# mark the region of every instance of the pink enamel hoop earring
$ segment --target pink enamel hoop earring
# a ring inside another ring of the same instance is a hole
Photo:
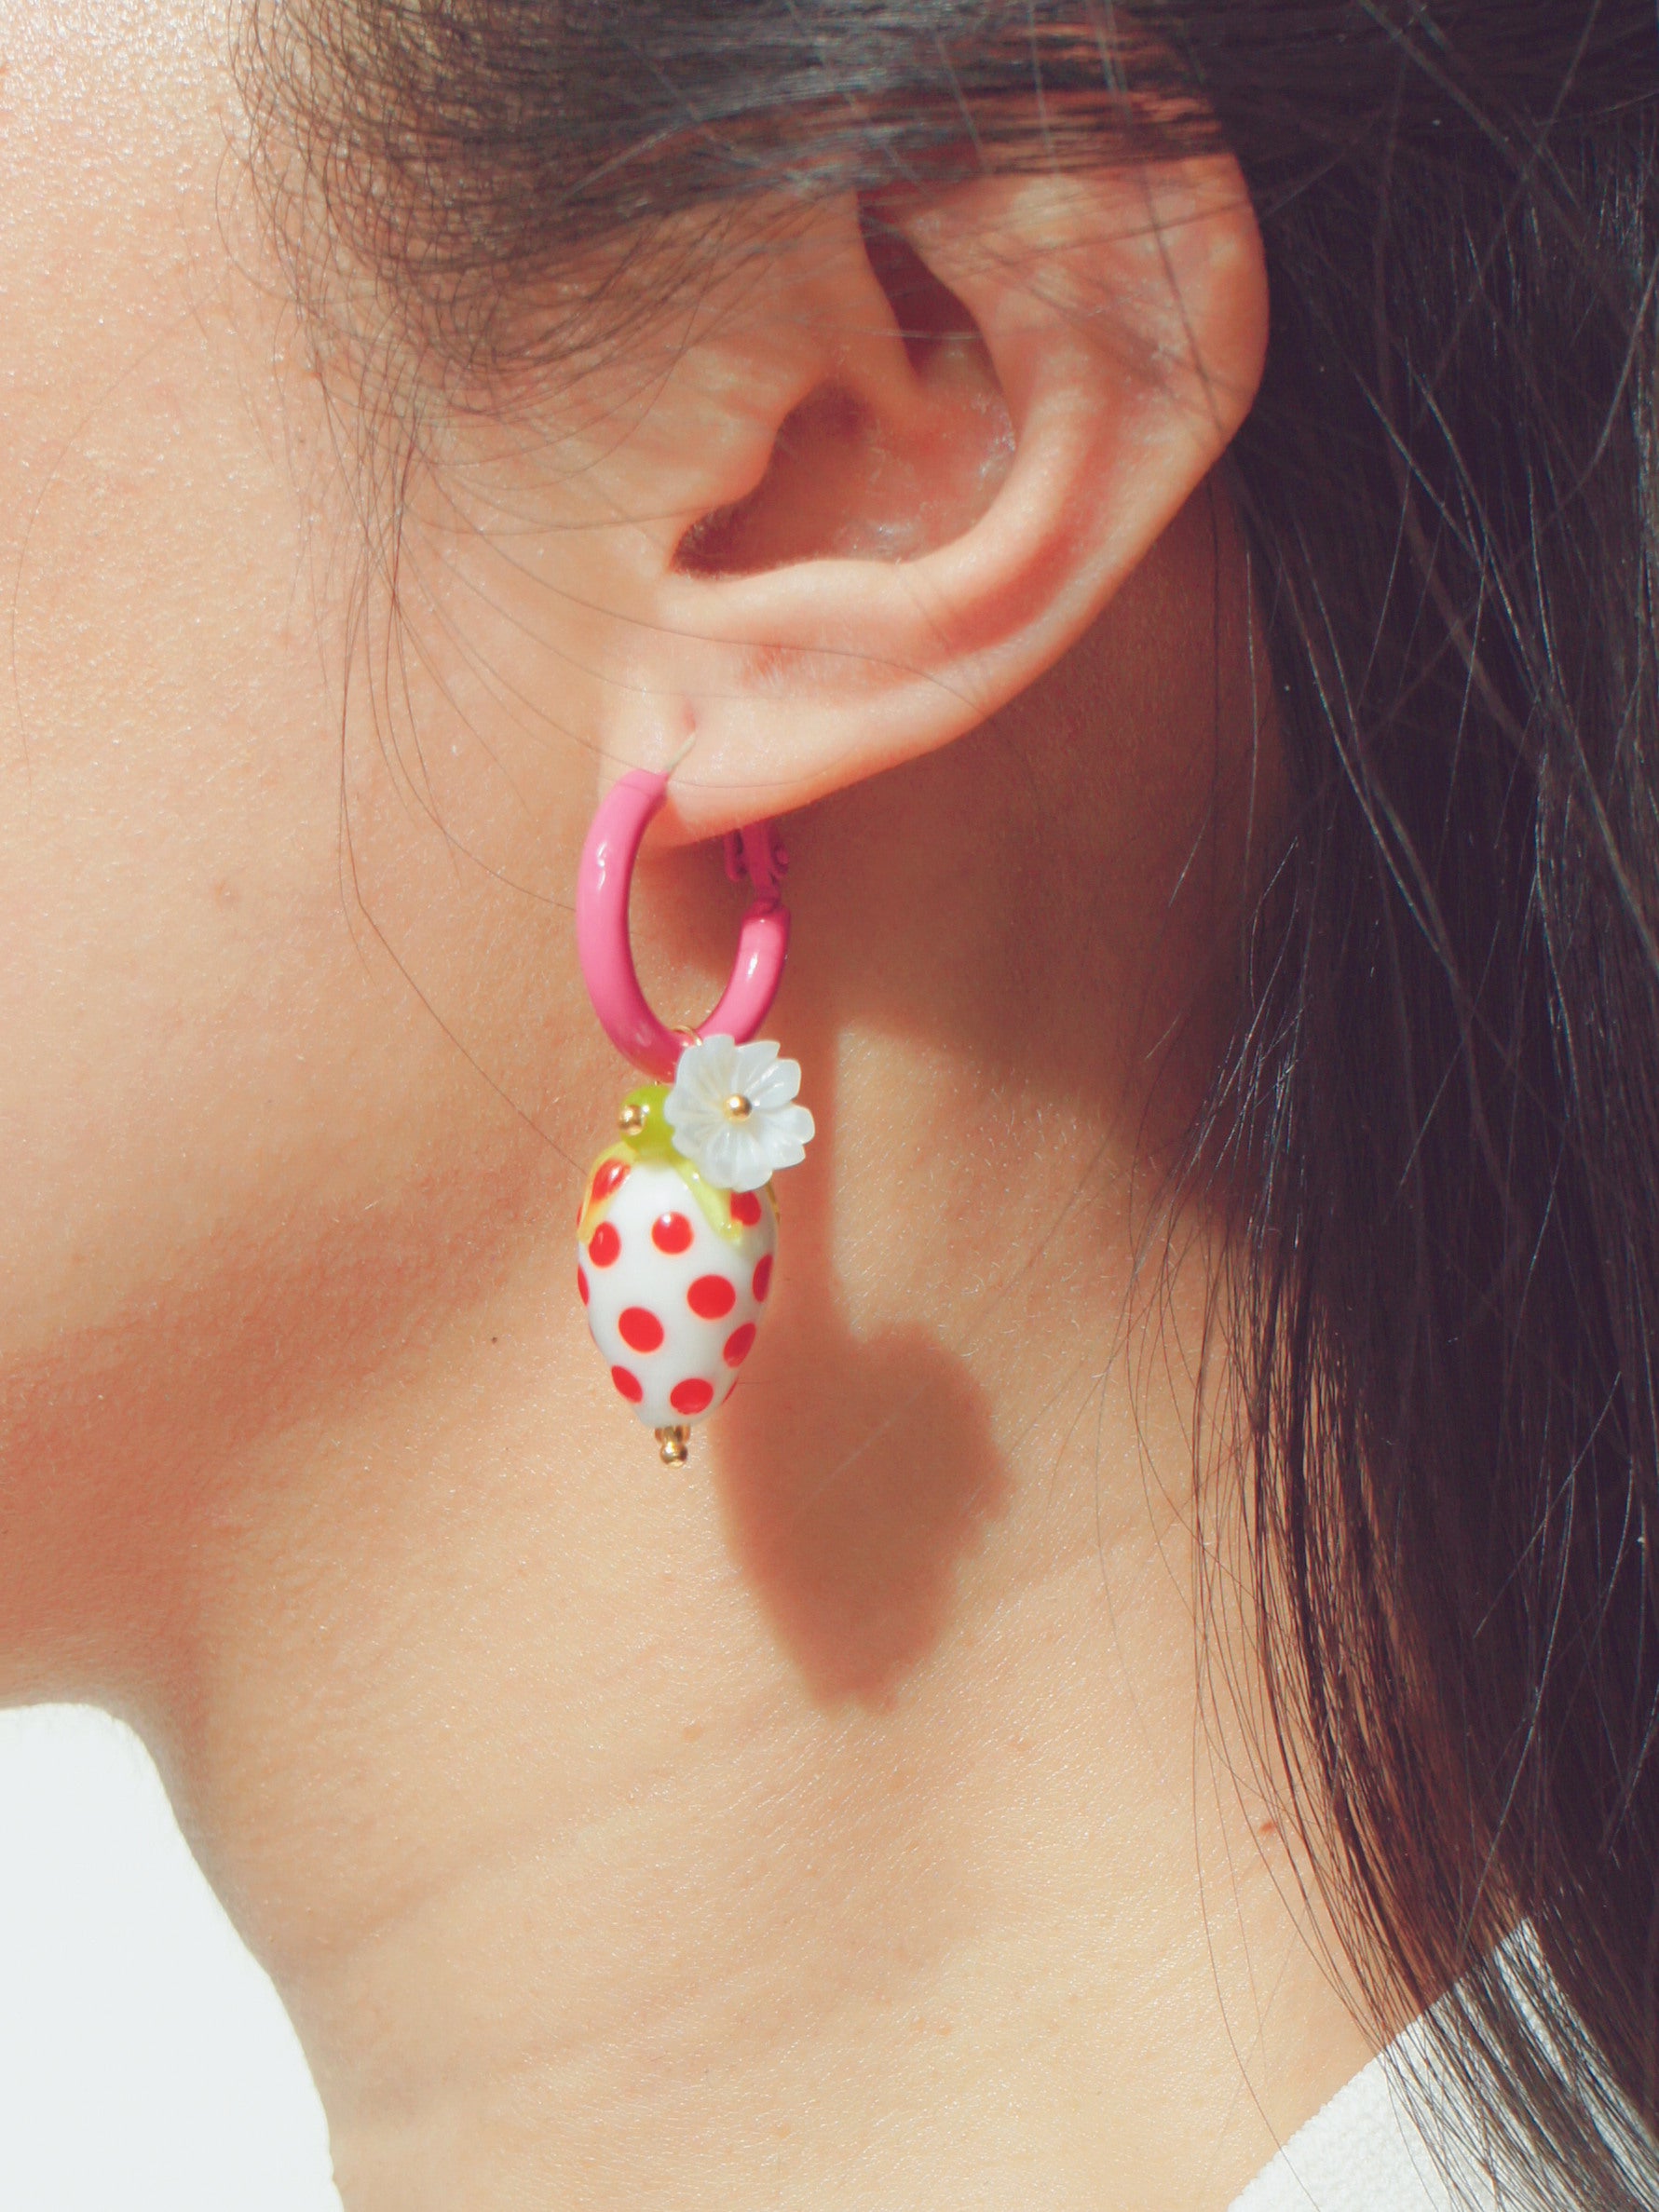
[[[619,1117],[619,1135],[590,1170],[578,1215],[578,1285],[593,1338],[609,1367],[614,1390],[655,1432],[664,1464],[687,1460],[690,1427],[728,1397],[750,1353],[770,1290],[779,1232],[770,1176],[800,1160],[813,1132],[812,1115],[796,1102],[800,1067],[755,1035],[768,1015],[786,961],[790,921],[779,888],[787,862],[770,821],[748,825],[726,838],[728,874],[755,887],[731,977],[717,1005],[696,1032],[665,1026],[646,1002],[633,963],[627,914],[632,873],[646,827],[666,800],[668,775],[637,769],[623,777],[602,802],[583,847],[575,902],[578,960],[598,1020],[615,1045],[648,1079],[627,1095]]]
[[[666,801],[668,775],[634,769],[614,786],[596,813],[583,849],[577,890],[576,921],[578,956],[586,986],[601,1025],[619,1051],[653,1080],[673,1082],[685,1040],[659,1021],[645,998],[632,960],[628,916],[632,877],[646,830]],[[769,1011],[785,967],[790,921],[778,887],[787,863],[770,821],[735,831],[727,840],[727,870],[735,881],[746,875],[756,893],[741,929],[738,955],[727,990],[696,1035],[724,1033],[741,1045],[755,1037]]]

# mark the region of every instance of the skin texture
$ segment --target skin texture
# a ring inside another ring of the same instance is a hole
[[[920,360],[905,354],[850,208],[794,216],[673,334],[642,329],[603,378],[511,391],[441,425],[407,491],[396,626],[364,545],[386,547],[384,483],[351,461],[354,395],[320,382],[247,186],[223,26],[183,0],[7,0],[0,11],[0,1689],[107,1703],[146,1734],[208,1872],[288,2000],[320,2081],[350,2212],[572,2205],[1220,2207],[1366,2056],[1224,1699],[1201,1703],[1192,1437],[1213,1223],[1190,1207],[1169,1253],[1157,1173],[1225,1016],[1236,915],[1272,827],[1273,755],[1256,694],[1243,566],[1215,464],[1255,387],[1266,317],[1254,224],[1229,174],[977,187],[888,212],[966,313]],[[775,1020],[822,1133],[785,1187],[780,1288],[743,1385],[683,1475],[662,1472],[588,1346],[571,1281],[573,1202],[630,1079],[589,1017],[573,957],[569,883],[594,797],[621,766],[661,763],[695,739],[634,902],[646,987],[671,1020],[713,998],[739,903],[702,838],[768,810],[789,815],[796,952]],[[1217,1582],[1210,1645],[1243,1667],[1244,1635]],[[1196,1472],[1220,1498],[1232,1478],[1216,1429]]]

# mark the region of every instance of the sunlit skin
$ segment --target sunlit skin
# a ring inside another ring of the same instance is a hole
[[[1265,312],[1253,221],[1217,172],[1179,181],[1176,316],[1121,219],[1132,183],[962,197],[899,211],[972,319],[919,361],[907,358],[848,209],[820,210],[660,374],[648,331],[604,389],[522,391],[510,419],[450,425],[407,503],[396,627],[373,573],[348,394],[320,384],[247,186],[222,25],[187,0],[8,0],[0,12],[0,1680],[11,1698],[89,1697],[130,1717],[157,1754],[201,1861],[290,2005],[322,2092],[349,2212],[493,2212],[520,2205],[1217,2212],[1371,2050],[1315,1955],[1293,1864],[1226,1706],[1200,1703],[1193,1481],[1221,1499],[1237,1472],[1192,1437],[1214,1224],[1191,1203],[1167,1253],[1159,1178],[1227,1016],[1238,912],[1273,833],[1272,740],[1256,695],[1243,563],[1216,464],[1258,373]],[[719,992],[741,904],[711,837],[784,810],[795,951],[774,1021],[820,1134],[784,1183],[779,1287],[738,1393],[672,1474],[610,1388],[574,1296],[571,1228],[584,1174],[634,1081],[592,1021],[574,960],[570,887],[596,797],[623,765],[660,765],[694,739],[635,892],[641,970],[665,1020],[693,1022]],[[1211,1646],[1244,1665],[1221,1581]],[[1174,341],[1203,345],[1203,404]],[[1093,284],[1106,336],[1067,313]]]

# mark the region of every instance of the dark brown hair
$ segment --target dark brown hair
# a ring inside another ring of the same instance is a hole
[[[1659,2203],[1659,671],[1655,630],[1659,29],[1644,0],[251,0],[239,50],[268,183],[310,308],[327,318],[326,267],[364,283],[426,388],[600,345],[643,254],[685,212],[774,192],[861,191],[988,166],[1080,165],[1226,143],[1244,167],[1267,247],[1273,326],[1264,387],[1229,460],[1277,684],[1292,796],[1285,847],[1245,945],[1244,1011],[1192,1146],[1243,1191],[1226,1306],[1252,1471],[1244,1508],[1274,1734],[1291,1761],[1292,1806],[1378,2011],[1456,1986],[1438,2048],[1493,2140],[1509,2201],[1627,2208]],[[559,319],[524,310],[573,255],[615,251],[608,276]],[[1524,1920],[1537,1939],[1491,1962],[1492,1944]]]

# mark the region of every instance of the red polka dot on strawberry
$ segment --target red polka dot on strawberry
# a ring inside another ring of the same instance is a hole
[[[595,1267],[603,1269],[613,1265],[620,1254],[621,1246],[619,1235],[612,1223],[605,1221],[597,1226],[589,1242],[588,1256]]]
[[[725,1344],[723,1356],[727,1364],[734,1368],[741,1364],[748,1355],[755,1339],[756,1328],[755,1323],[746,1323],[733,1332]]]
[[[687,1294],[687,1303],[693,1312],[701,1319],[719,1320],[731,1311],[736,1302],[737,1295],[735,1286],[725,1276],[706,1275],[694,1280]]]
[[[628,1175],[630,1169],[629,1163],[617,1158],[603,1163],[595,1173],[591,1187],[589,1203],[596,1204],[612,1196]]]
[[[648,1353],[659,1350],[664,1341],[664,1327],[657,1316],[646,1309],[632,1307],[623,1310],[618,1322],[619,1331],[626,1344],[638,1352]]]
[[[700,1378],[687,1378],[675,1385],[670,1395],[670,1403],[674,1410],[684,1415],[694,1416],[705,1412],[713,1403],[714,1393],[713,1385]]]
[[[577,1279],[579,1297],[584,1306],[589,1305],[591,1293],[588,1278],[584,1269],[578,1265]]]
[[[731,1219],[745,1227],[755,1227],[760,1223],[762,1213],[760,1199],[755,1192],[735,1192],[730,1195],[729,1201]]]
[[[611,1378],[615,1387],[620,1395],[630,1403],[637,1405],[643,1401],[644,1391],[642,1384],[629,1370],[619,1365],[611,1368]]]
[[[773,1255],[766,1254],[757,1261],[753,1277],[753,1293],[757,1301],[764,1303],[768,1296],[773,1266]]]
[[[692,1225],[685,1215],[676,1212],[668,1212],[660,1216],[654,1224],[651,1231],[653,1242],[660,1251],[671,1255],[682,1254],[689,1248],[693,1238]]]

